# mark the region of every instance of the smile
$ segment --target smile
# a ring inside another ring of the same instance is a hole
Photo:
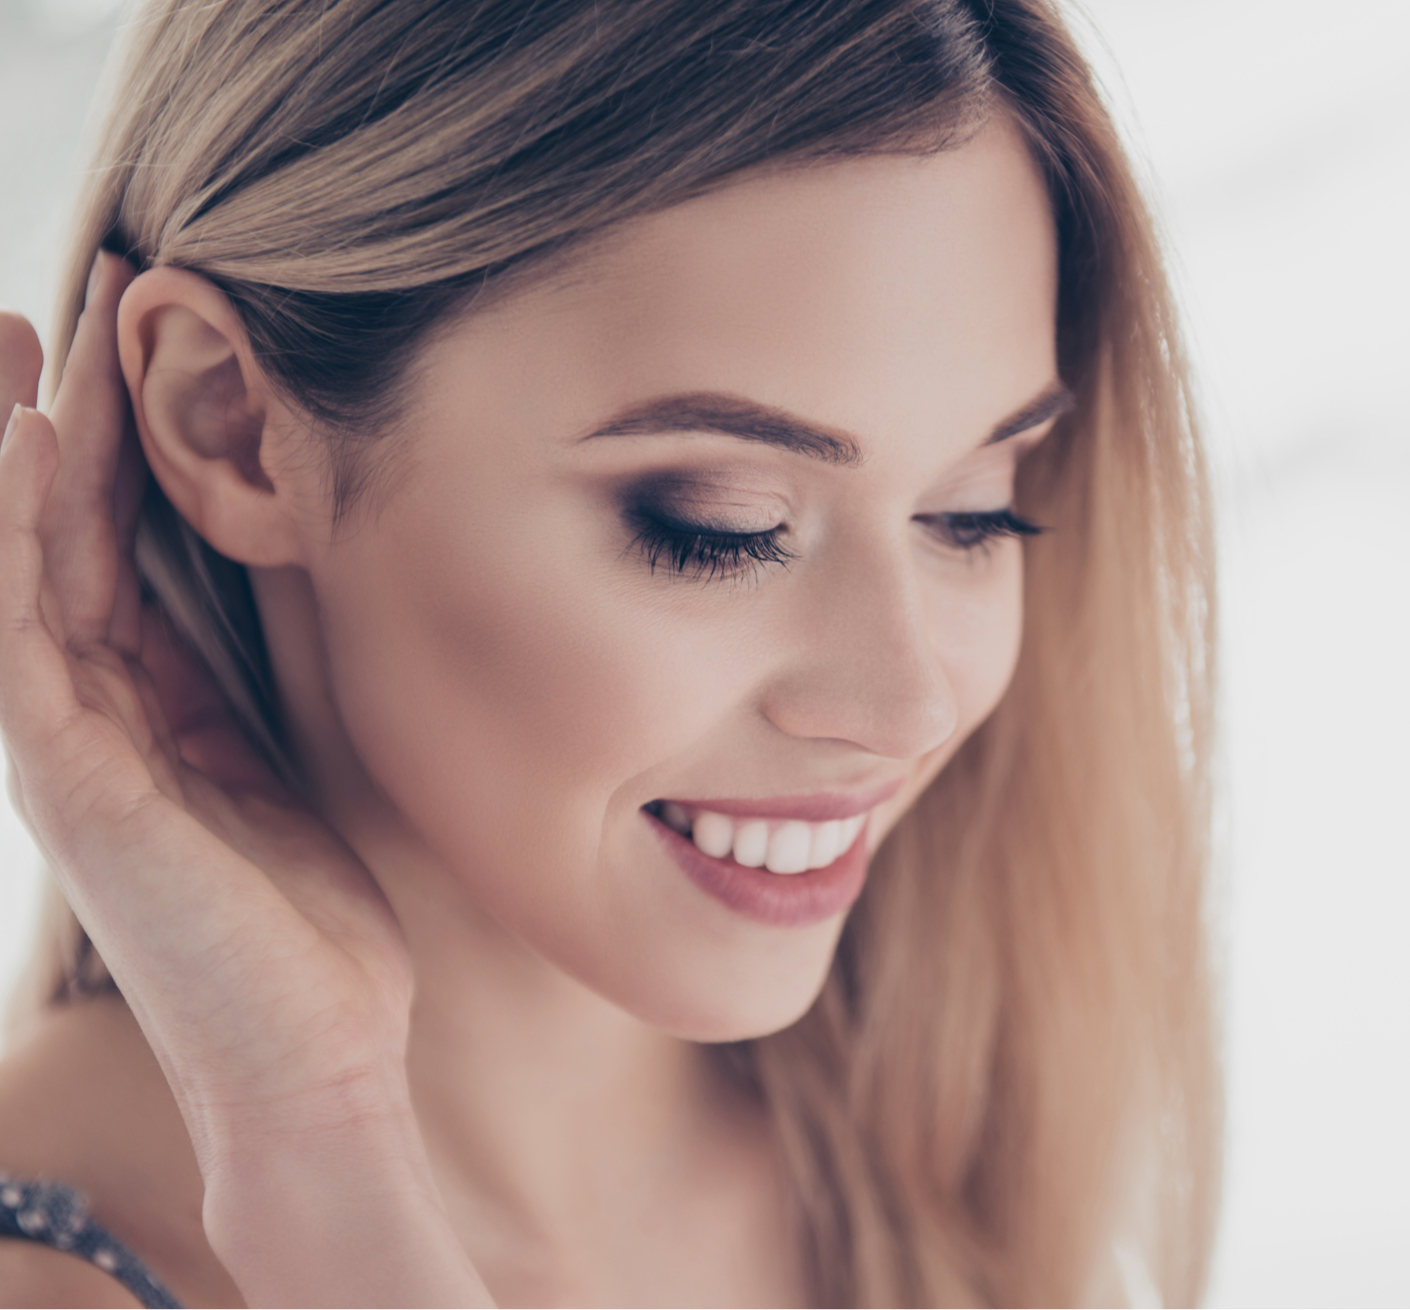
[[[846,911],[861,893],[867,874],[867,845],[864,835],[871,809],[894,795],[901,785],[899,780],[864,792],[756,801],[713,801],[655,800],[642,809],[656,836],[695,885],[733,910],[764,923],[787,926],[815,923]]]
[[[853,845],[866,821],[866,814],[814,823],[790,818],[735,817],[670,801],[660,803],[657,817],[673,831],[692,840],[698,851],[717,859],[732,858],[735,863],[748,868],[764,868],[776,875],[794,875],[828,866]]]

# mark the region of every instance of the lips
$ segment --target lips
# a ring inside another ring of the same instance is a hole
[[[666,799],[652,804],[675,803],[687,808],[712,811],[733,817],[759,817],[782,820],[795,819],[810,822],[845,819],[864,814],[895,795],[904,784],[905,779],[894,779],[888,782],[861,789],[759,799],[728,798],[724,799]]]
[[[900,790],[900,780],[863,791],[759,800],[730,799],[705,801],[661,800],[644,807],[643,814],[666,849],[697,886],[736,911],[762,922],[778,925],[801,925],[830,918],[847,910],[863,889],[867,868],[866,842],[863,835],[871,810]]]

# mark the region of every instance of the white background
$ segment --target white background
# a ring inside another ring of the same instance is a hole
[[[1225,729],[1220,922],[1230,1091],[1226,1197],[1211,1305],[1410,1305],[1410,954],[1405,941],[1410,909],[1410,693],[1410,441],[1407,235],[1410,231],[1410,2],[1367,0],[1333,6],[1305,0],[1090,0],[1074,21],[1103,79],[1166,232],[1197,369],[1220,495]],[[65,214],[77,177],[81,123],[115,25],[112,0],[0,0],[0,298],[47,326]],[[19,826],[0,804],[0,989],[8,985],[22,958],[35,902],[34,854]]]

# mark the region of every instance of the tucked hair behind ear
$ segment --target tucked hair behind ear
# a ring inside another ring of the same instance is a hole
[[[476,296],[616,222],[685,199],[754,164],[870,152],[945,150],[1002,107],[1020,124],[1049,184],[1060,240],[1059,365],[1078,402],[1021,472],[1020,508],[1054,530],[1027,545],[1026,637],[1011,691],[883,846],[817,1006],[790,1030],[719,1053],[768,1105],[794,1185],[801,1239],[821,1305],[1058,1304],[1129,1296],[1116,1275],[1139,1257],[1169,1304],[1198,1301],[1212,1238],[1220,1122],[1205,952],[1214,611],[1208,498],[1175,326],[1152,228],[1086,66],[1048,0],[293,0],[153,0],[135,14],[69,267],[54,358],[62,367],[90,261],[101,243],[145,267],[174,264],[207,276],[231,297],[263,367],[325,440],[339,508],[352,513],[375,479],[380,441],[396,428],[418,347]],[[148,592],[207,661],[255,742],[291,778],[257,615],[243,571],[198,539],[153,483],[144,509],[139,561]],[[71,913],[56,901],[30,980],[35,1003],[59,1003],[110,984]]]

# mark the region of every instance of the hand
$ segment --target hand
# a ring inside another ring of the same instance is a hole
[[[241,1103],[260,1109],[398,1065],[405,1047],[411,972],[395,920],[375,883],[348,849],[289,797],[243,742],[215,692],[154,613],[141,611],[131,547],[145,474],[115,353],[116,305],[132,274],[118,260],[104,257],[50,420],[32,409],[16,412],[0,460],[0,716],[19,802],[66,893],[141,1022],[198,1133],[205,1107]]]
[[[439,1205],[411,1110],[404,1067],[413,975],[397,922],[378,886],[349,848],[291,797],[243,739],[215,688],[158,614],[142,609],[131,548],[146,474],[118,361],[115,311],[133,272],[113,256],[98,261],[52,416],[16,407],[0,450],[0,718],[17,804],[157,1055],[186,1121],[206,1183],[208,1228],[215,1196],[220,1243],[240,1261],[260,1263],[262,1238],[241,1227],[240,1210],[250,1189],[269,1185],[272,1158],[287,1172],[311,1160],[317,1177],[281,1181],[311,1198],[325,1189],[346,1199],[350,1168],[361,1187],[373,1172],[410,1206]],[[0,315],[0,404],[34,405],[39,369],[38,343],[22,318]],[[451,1282],[424,1285],[429,1304],[454,1285],[454,1301],[480,1300],[484,1291],[457,1245],[443,1253]],[[261,1267],[246,1280],[288,1304],[306,1295]],[[336,1297],[326,1278],[314,1299]],[[399,1298],[418,1294],[394,1278]]]

